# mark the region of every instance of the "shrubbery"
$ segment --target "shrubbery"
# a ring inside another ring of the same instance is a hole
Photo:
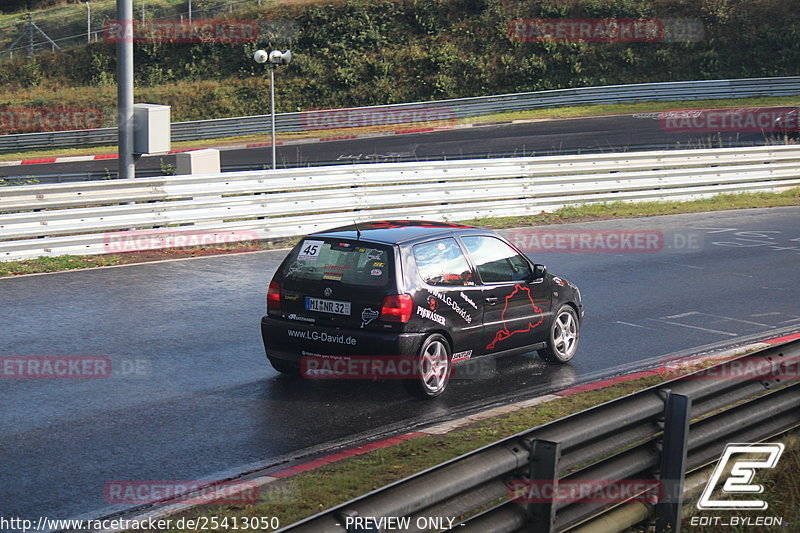
[[[181,120],[250,114],[264,111],[267,87],[263,68],[251,60],[255,48],[293,48],[296,61],[279,71],[279,111],[378,104],[595,85],[678,80],[797,75],[800,62],[800,20],[795,0],[414,0],[374,2],[352,0],[331,4],[282,5],[231,14],[231,18],[272,22],[290,19],[298,30],[293,40],[241,44],[136,44],[135,51],[138,99],[173,105],[173,117]],[[539,17],[588,18],[691,17],[704,21],[706,38],[695,43],[594,43],[512,42],[507,34],[510,19]],[[96,86],[93,98],[110,107],[114,102],[115,45],[99,43],[41,56],[33,67],[21,61],[0,64],[0,82],[9,89],[0,95],[0,103],[37,94],[36,87],[58,100],[61,87]]]

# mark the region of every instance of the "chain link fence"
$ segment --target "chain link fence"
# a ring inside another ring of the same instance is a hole
[[[105,26],[117,18],[115,1],[91,2],[59,7],[32,13],[30,17],[25,13],[6,17],[5,21],[0,20],[0,61],[20,57],[29,57],[45,51],[55,51],[102,40]],[[181,20],[186,21],[215,18],[246,8],[260,7],[268,0],[185,0],[177,4],[168,5],[152,0],[133,0],[135,18],[139,21]],[[288,28],[262,28],[262,35],[269,37],[279,36],[289,40],[294,33]]]

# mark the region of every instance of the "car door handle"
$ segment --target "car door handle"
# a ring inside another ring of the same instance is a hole
[[[490,305],[494,305],[497,304],[498,300],[498,297],[495,296],[485,297],[485,302]]]

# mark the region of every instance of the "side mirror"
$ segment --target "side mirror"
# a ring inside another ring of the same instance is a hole
[[[547,267],[542,264],[535,264],[533,270],[532,281],[536,281],[544,278],[547,272]]]

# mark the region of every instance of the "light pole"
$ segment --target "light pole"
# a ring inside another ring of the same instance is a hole
[[[257,63],[262,64],[269,62],[270,88],[270,107],[271,129],[271,141],[272,169],[276,169],[275,112],[274,79],[274,70],[277,65],[286,65],[290,63],[292,59],[291,49],[283,53],[278,50],[274,50],[268,54],[265,50],[257,50],[254,54],[253,58]]]
[[[122,35],[117,44],[117,74],[119,119],[118,130],[119,178],[135,178],[134,139],[134,70],[133,47],[133,0],[117,0],[117,16],[122,28]]]

